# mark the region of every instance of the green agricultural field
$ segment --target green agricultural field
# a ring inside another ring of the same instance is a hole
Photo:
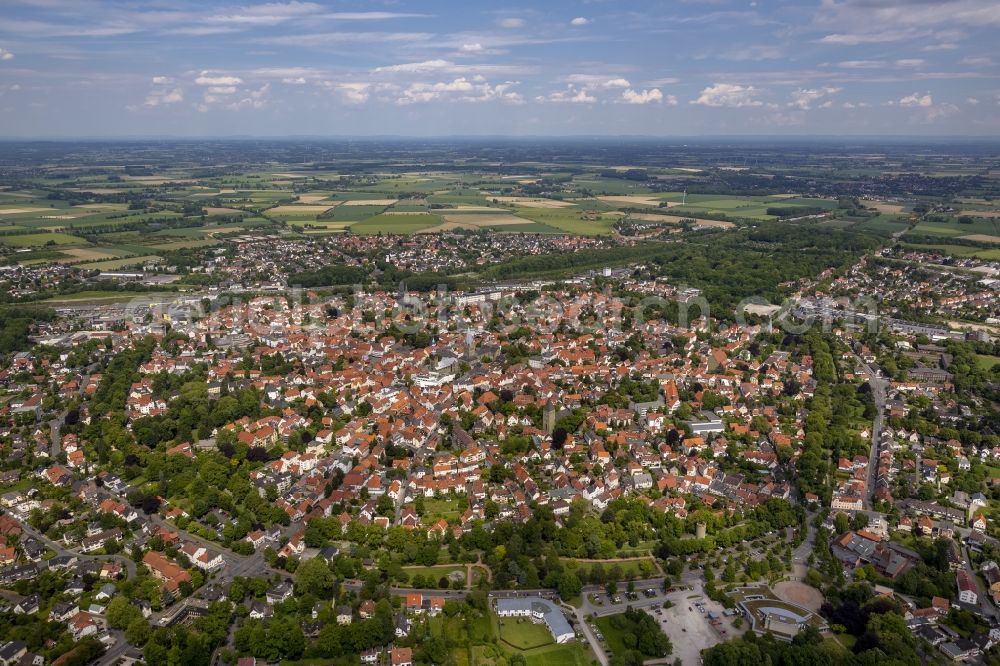
[[[63,233],[39,233],[35,234],[31,234],[0,236],[0,245],[4,245],[10,247],[40,247],[45,246],[51,243],[57,245],[87,245],[86,241],[76,236]]]
[[[852,228],[859,231],[867,231],[882,235],[890,235],[908,228],[907,216],[899,215],[884,214],[869,218],[855,224]]]
[[[386,210],[386,206],[366,206],[368,205],[350,206],[340,205],[329,210],[321,216],[316,217],[317,222],[356,222],[365,220],[373,217],[381,213]]]
[[[77,267],[85,269],[106,271],[115,270],[131,266],[136,266],[151,262],[158,262],[162,261],[162,257],[155,255],[143,255],[95,262],[76,264]]]
[[[988,261],[993,261],[1000,260],[1000,249],[986,249],[973,246],[943,244],[924,244],[904,243],[903,246],[912,250],[928,252],[937,252],[950,255],[966,257],[974,257]]]
[[[615,178],[590,177],[591,176],[574,177],[571,186],[580,191],[587,191],[597,195],[608,195],[651,194],[653,190],[637,181]]]
[[[165,251],[205,247],[219,244],[219,241],[210,239],[200,240],[190,239],[192,240],[181,240],[162,243],[152,244],[148,247],[153,250],[161,250]]]
[[[352,233],[367,235],[378,234],[409,234],[423,229],[441,224],[443,219],[438,216],[430,214],[402,215],[380,214],[349,226]]]
[[[922,221],[910,232],[915,235],[928,235],[959,236],[980,234],[1000,236],[1000,220],[988,218],[973,218],[973,222],[968,224],[959,223],[955,217],[947,222],[932,222]]]
[[[451,205],[460,205],[483,206],[487,205],[489,201],[489,197],[476,193],[461,194],[452,192],[444,194],[434,194],[427,197],[428,204]]]
[[[515,210],[517,216],[533,221],[566,233],[577,235],[607,235],[613,233],[613,225],[621,216],[605,215],[592,215],[577,209],[555,208],[551,209],[522,207]]]

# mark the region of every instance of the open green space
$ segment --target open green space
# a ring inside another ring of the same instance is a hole
[[[971,217],[971,222],[965,223],[959,222],[957,218],[951,218],[946,221],[920,221],[910,233],[917,235],[961,236],[978,234],[1000,236],[1000,220],[986,217]]]
[[[142,255],[110,260],[76,264],[77,267],[86,269],[103,271],[114,270],[130,266],[136,266],[151,262],[158,262],[163,260],[157,255]]]
[[[1000,356],[996,356],[977,354],[977,363],[980,368],[987,371],[987,372],[992,371],[993,367],[1000,364]]]
[[[913,250],[927,252],[936,252],[955,256],[966,257],[974,257],[989,261],[1000,260],[1000,248],[996,249],[988,249],[975,246],[957,245],[944,243],[938,244],[925,244],[903,243],[903,246]]]
[[[87,245],[86,241],[76,236],[63,233],[40,233],[36,234],[25,234],[0,236],[0,245],[5,245],[11,247],[40,247],[48,245]]]
[[[499,618],[499,636],[504,643],[519,650],[525,650],[542,647],[554,642],[551,634],[544,623],[535,624],[529,618],[517,617]]]
[[[606,235],[612,233],[614,223],[620,216],[597,214],[591,214],[581,210],[572,208],[555,208],[551,209],[520,207],[515,210],[516,215],[563,232],[581,235]]]
[[[443,220],[436,215],[428,214],[402,215],[380,214],[349,226],[352,233],[368,235],[379,234],[407,234],[441,224]]]

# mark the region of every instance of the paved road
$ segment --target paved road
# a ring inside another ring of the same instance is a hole
[[[75,557],[80,561],[99,561],[103,562],[111,560],[117,561],[123,564],[127,568],[129,578],[136,576],[136,563],[126,556],[117,554],[111,555],[91,555],[82,553],[78,551],[66,548],[61,544],[50,539],[45,535],[26,523],[22,522],[21,526],[25,533],[39,540],[59,555],[66,555]]]
[[[50,447],[50,459],[55,461],[61,449],[61,445],[60,430],[63,424],[65,416],[65,412],[62,415],[49,421],[51,442]]]
[[[877,480],[879,453],[879,442],[883,426],[884,412],[887,395],[888,382],[878,376],[876,371],[855,353],[854,355],[856,360],[867,377],[872,390],[872,396],[875,403],[877,412],[873,422],[873,429],[871,435],[871,444],[869,456],[868,478],[866,484],[866,494],[864,500],[865,509],[871,509],[873,505],[873,498]]]
[[[573,610],[576,621],[576,625],[579,627],[590,646],[592,651],[597,658],[601,666],[609,666],[609,661],[606,652],[594,634],[592,629],[586,620],[585,615],[581,609],[577,608]]]

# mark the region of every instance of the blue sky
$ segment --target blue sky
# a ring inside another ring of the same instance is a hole
[[[639,134],[644,135],[825,134],[996,135],[1000,129],[1000,3],[995,0],[712,0],[656,2],[620,0],[504,2],[298,1],[265,3],[168,0],[2,0],[0,7],[0,136],[259,135],[508,135]]]

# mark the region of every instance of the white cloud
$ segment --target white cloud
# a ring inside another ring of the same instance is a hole
[[[874,44],[894,42],[928,36],[930,31],[896,30],[881,30],[876,32],[842,33],[828,34],[817,41],[822,44],[845,46],[855,46],[865,44]]]
[[[989,57],[981,56],[974,57],[970,56],[971,57],[966,57],[961,60],[961,64],[977,66],[982,65],[991,65],[993,60]]]
[[[898,102],[901,106],[908,107],[931,107],[933,104],[933,99],[931,94],[920,95],[919,93],[914,93],[900,99]]]
[[[425,103],[437,100],[465,102],[482,102],[494,100],[518,104],[523,102],[521,95],[511,90],[512,87],[518,85],[518,81],[508,81],[495,85],[488,84],[482,76],[477,76],[470,79],[462,76],[451,81],[430,83],[418,82],[410,84],[396,101],[399,104]]]
[[[798,89],[792,93],[792,101],[787,105],[803,110],[809,110],[815,102],[822,98],[839,92],[841,88],[829,87],[815,89]],[[828,100],[824,104],[820,104],[821,108],[829,108],[831,105]]]
[[[171,90],[157,91],[151,92],[144,101],[143,106],[147,108],[152,108],[163,105],[178,103],[183,101],[183,92],[179,87]]]
[[[525,19],[519,18],[504,18],[499,20],[498,20],[497,24],[501,27],[511,29],[516,28],[520,28],[525,27],[526,23]]]
[[[376,67],[375,72],[401,73],[421,73],[447,69],[454,67],[454,63],[440,59],[436,59],[419,62],[405,63],[401,64],[381,67]]]
[[[583,17],[578,17],[571,19],[570,24],[574,26],[584,26],[590,23],[591,21],[590,19]]]
[[[401,104],[432,101],[441,97],[446,93],[459,92],[469,92],[473,90],[473,84],[467,79],[462,77],[449,82],[426,83],[420,82],[412,84],[403,92],[403,96],[396,101]]]
[[[231,13],[213,15],[205,17],[205,21],[212,23],[232,24],[248,26],[270,26],[279,24],[294,18],[318,13],[323,10],[323,6],[316,3],[293,1],[285,3],[267,3],[239,8]]]
[[[206,89],[207,94],[216,95],[230,95],[236,93],[236,86],[212,86]]]
[[[579,84],[587,88],[629,88],[632,84],[626,79],[621,77],[609,78],[607,76],[588,74],[570,74],[565,80],[570,83]]]
[[[950,42],[946,42],[944,43],[934,44],[925,46],[921,48],[921,51],[930,52],[934,51],[955,50],[959,48],[958,44]]]
[[[870,69],[884,67],[888,64],[884,61],[876,60],[848,60],[839,62],[838,66],[842,68],[853,69]]]
[[[370,11],[366,12],[333,12],[320,15],[320,18],[339,20],[354,20],[358,21],[373,20],[384,20],[404,18],[424,18],[428,16],[427,14],[380,11]]]
[[[626,103],[640,105],[651,103],[658,103],[663,101],[663,94],[659,89],[655,88],[639,91],[629,88],[622,93],[622,100]],[[672,101],[676,104],[676,98]]]
[[[305,85],[307,80],[303,77],[286,77],[281,80],[281,82],[290,85]]]
[[[265,83],[261,88],[245,92],[240,99],[227,105],[226,109],[237,110],[245,108],[259,109],[267,105],[270,87],[270,83]]]
[[[163,76],[155,76],[152,80],[153,84],[159,85],[163,85],[168,84],[172,81],[171,77]]]
[[[0,48],[0,61],[8,61],[14,59],[14,54],[8,50],[4,49],[5,48]]]
[[[352,82],[350,83],[344,83],[336,84],[336,89],[342,93],[348,102],[358,104],[366,102],[369,98],[372,86],[370,83]]]
[[[211,76],[209,71],[203,71],[200,76],[195,79],[196,84],[204,86],[230,86],[242,84],[243,82],[241,78],[234,76]]]
[[[461,45],[459,50],[466,53],[474,53],[483,51],[484,49],[483,45],[479,43],[465,43]]]
[[[341,32],[306,33],[281,35],[254,39],[255,43],[275,45],[293,46],[303,48],[328,47],[339,44],[377,44],[389,42],[393,43],[406,42],[412,43],[425,42],[436,36],[431,33],[409,32],[344,31],[343,31]]]
[[[735,108],[753,106],[761,106],[762,102],[755,99],[759,91],[752,86],[746,86],[724,83],[717,83],[703,89],[699,97],[689,103],[713,107],[730,107]]]
[[[968,97],[966,100],[967,103],[974,106],[979,104],[980,100],[976,98],[972,97]]]
[[[557,103],[593,103],[597,101],[596,97],[590,94],[586,88],[582,88],[578,90],[571,86],[565,91],[559,91],[551,93],[548,97],[541,96],[536,98],[536,101],[545,101]]]
[[[896,65],[900,67],[916,67],[924,65],[926,61],[922,59],[910,58],[908,59],[897,59],[895,62]]]

